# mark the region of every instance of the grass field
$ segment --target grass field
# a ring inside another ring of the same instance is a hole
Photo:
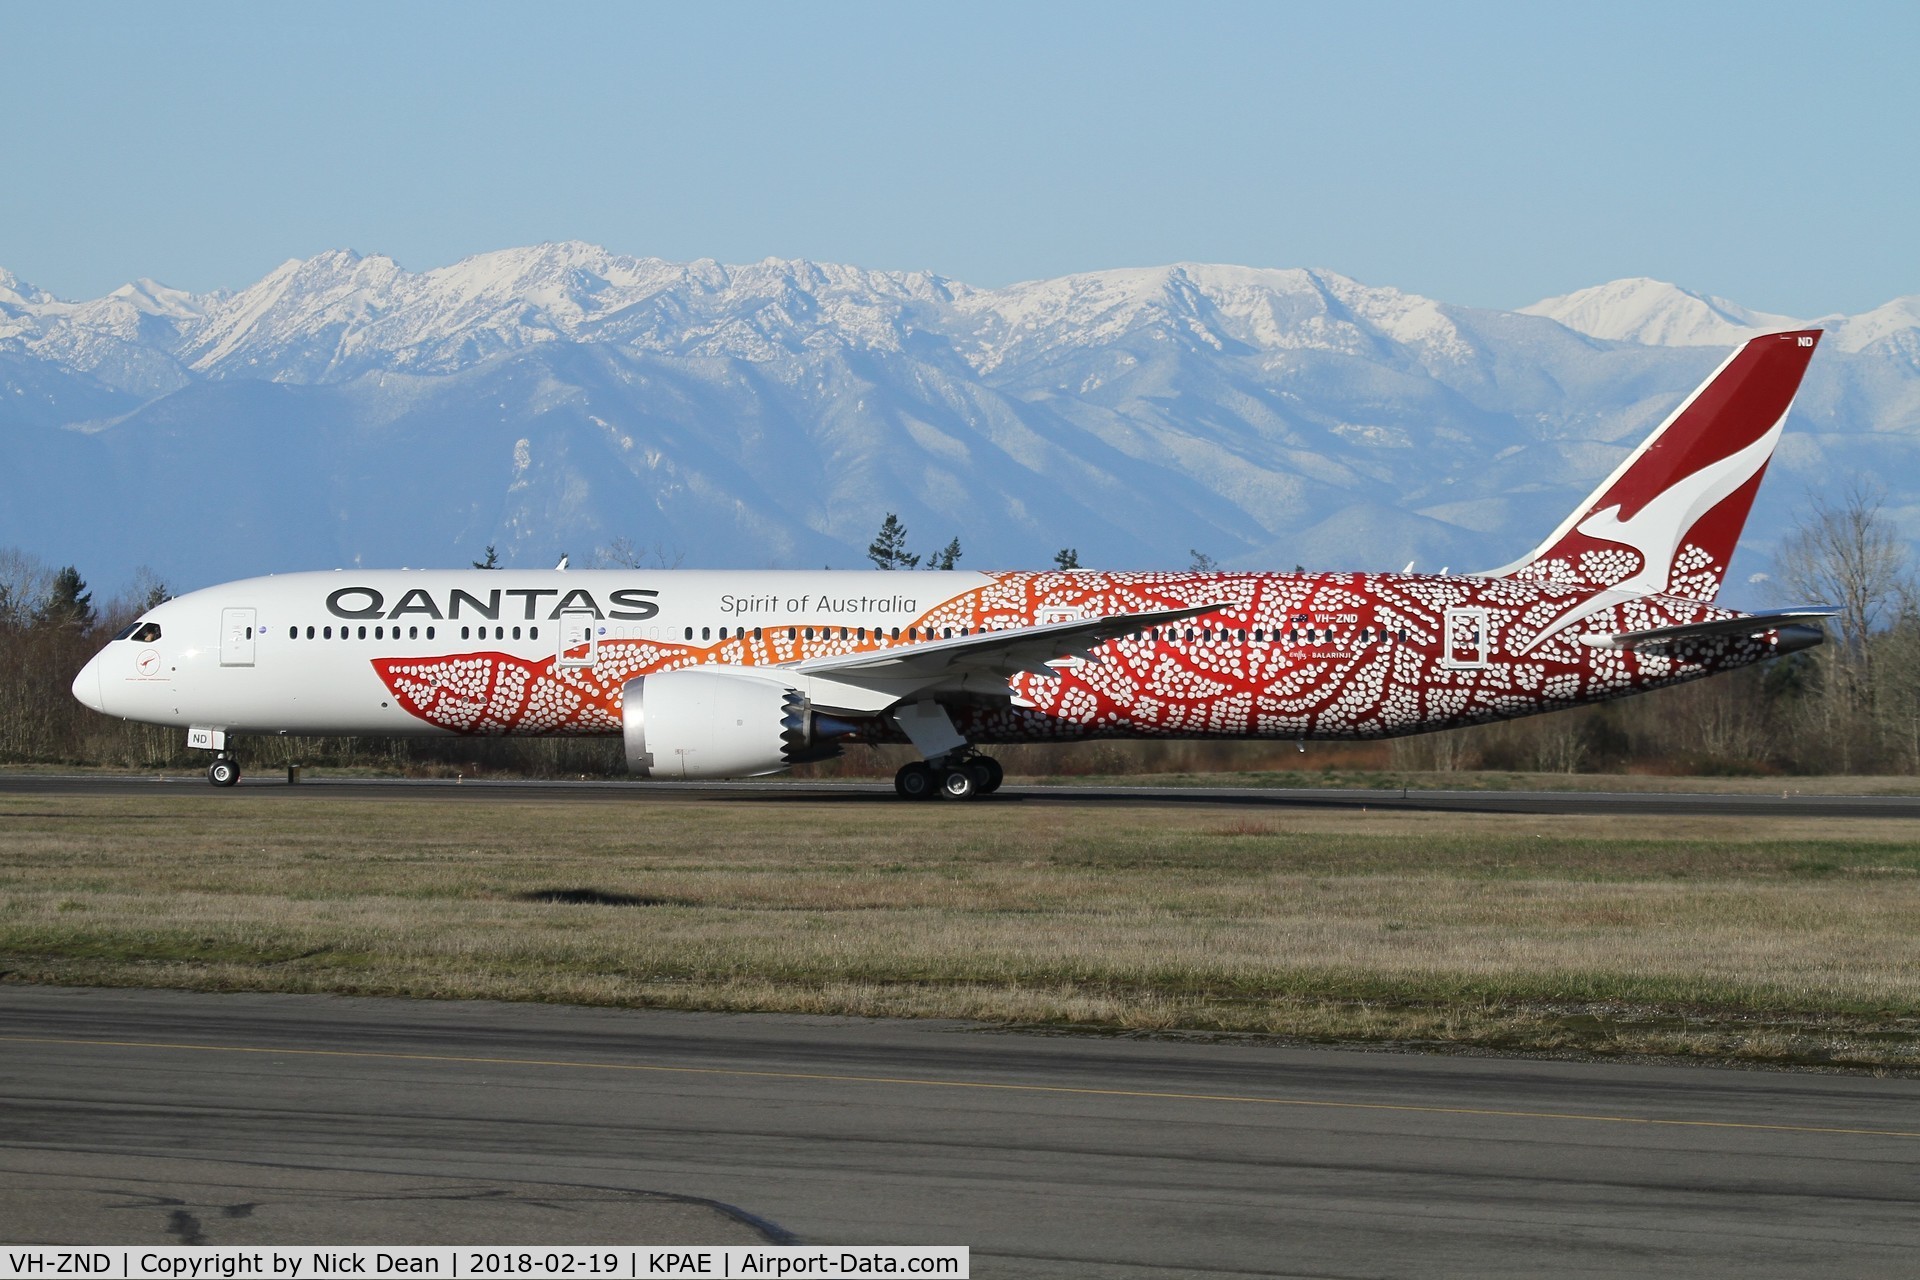
[[[0,795],[0,975],[11,981],[498,998],[663,1007],[959,1017],[1119,1031],[1253,1033],[1305,1038],[1920,1069],[1920,822],[1890,820],[1541,816],[1313,811],[1243,814],[1217,807],[987,804],[969,806],[628,796],[602,803],[457,794],[362,799],[291,789],[125,797],[50,793]]]

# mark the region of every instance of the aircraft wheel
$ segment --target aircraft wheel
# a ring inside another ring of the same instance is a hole
[[[896,793],[903,798],[917,800],[930,798],[936,794],[936,780],[931,768],[923,762],[912,762],[898,770],[894,782]]]
[[[1002,766],[996,759],[986,756],[978,756],[972,763],[981,773],[979,789],[981,795],[990,795],[997,791],[1004,781],[1005,774]]]
[[[970,767],[963,766],[943,769],[939,776],[940,793],[943,798],[953,800],[968,800],[976,797],[979,793],[976,775]]]
[[[231,787],[237,784],[240,778],[240,771],[235,761],[226,757],[215,758],[208,768],[208,779],[211,784],[218,787]]]

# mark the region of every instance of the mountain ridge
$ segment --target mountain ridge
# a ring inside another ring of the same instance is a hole
[[[1097,271],[985,290],[937,275],[777,258],[742,265],[628,256],[577,241],[496,250],[416,273],[382,255],[340,250],[286,261],[246,288],[195,294],[140,279],[90,302],[62,301],[0,269],[0,461],[7,464],[0,538],[109,578],[148,562],[182,586],[257,571],[336,564],[463,563],[491,542],[522,564],[627,540],[692,565],[857,564],[880,516],[896,510],[930,546],[959,532],[969,568],[1044,564],[1064,544],[1104,567],[1165,567],[1197,548],[1230,565],[1346,567],[1501,564],[1556,522],[1749,329],[1790,321],[1652,280],[1619,281],[1509,312],[1467,308],[1319,269],[1188,263]],[[1890,511],[1912,526],[1920,503],[1920,296],[1835,321],[1750,530],[1754,572],[1807,495],[1854,471],[1887,477]],[[78,530],[61,512],[97,508],[112,514]]]

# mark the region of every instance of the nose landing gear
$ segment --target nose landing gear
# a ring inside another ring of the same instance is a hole
[[[218,787],[232,787],[240,780],[240,768],[229,752],[228,734],[225,729],[196,725],[189,728],[187,736],[188,749],[211,751],[214,757],[207,771],[209,783]]]

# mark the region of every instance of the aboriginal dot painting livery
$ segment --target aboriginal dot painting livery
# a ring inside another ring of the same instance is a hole
[[[368,572],[283,575],[214,587],[158,606],[100,653],[74,683],[77,697],[107,714],[188,727],[192,744],[215,752],[213,781],[237,781],[231,739],[249,734],[621,735],[632,773],[649,780],[752,776],[835,755],[847,741],[910,743],[921,755],[895,778],[902,795],[965,798],[997,789],[1001,771],[981,745],[1103,737],[1373,739],[1550,711],[1730,670],[1820,642],[1821,607],[1747,615],[1713,603],[1819,333],[1806,331],[1758,337],[1735,352],[1537,549],[1506,567],[1478,574],[1051,572]]]

